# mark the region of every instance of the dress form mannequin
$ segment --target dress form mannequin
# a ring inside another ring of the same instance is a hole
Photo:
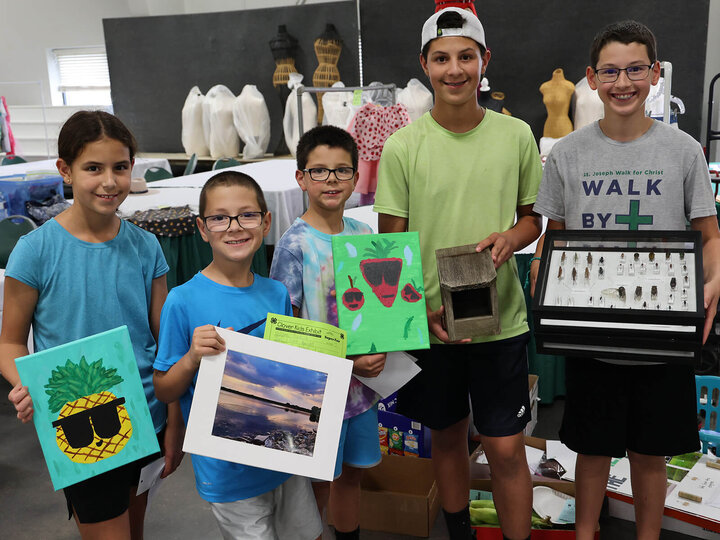
[[[573,120],[575,131],[604,117],[604,106],[598,95],[597,91],[590,88],[586,78],[584,77],[575,85],[574,100],[574,116]]]
[[[545,104],[548,114],[544,127],[543,137],[560,138],[572,132],[573,128],[572,123],[568,115],[570,103],[575,90],[575,85],[569,81],[565,79],[562,68],[554,69],[552,79],[542,84],[539,89],[543,96],[543,103]]]
[[[269,43],[276,64],[276,68],[273,74],[273,85],[279,95],[284,118],[286,101],[291,92],[288,86],[289,74],[297,71],[294,58],[297,48],[297,41],[293,36],[288,33],[285,25],[279,25],[278,29],[278,33]],[[276,155],[286,155],[290,153],[285,141],[284,137],[281,136],[277,147],[274,153]]]
[[[325,30],[314,42],[314,48],[319,64],[313,75],[313,86],[318,87],[332,87],[332,85],[340,80],[340,75],[337,66],[342,48],[342,40],[333,24],[327,24]],[[318,93],[317,97],[318,101],[318,115],[317,120],[318,124],[322,124],[323,114],[322,99],[323,93]]]

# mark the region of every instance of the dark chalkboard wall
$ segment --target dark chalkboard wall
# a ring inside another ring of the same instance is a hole
[[[104,26],[115,111],[137,135],[142,151],[181,152],[181,109],[189,89],[197,84],[204,93],[215,84],[225,84],[237,95],[245,84],[256,84],[267,100],[272,119],[272,149],[281,133],[281,108],[271,83],[274,65],[268,44],[280,24],[286,24],[289,32],[300,41],[297,66],[309,86],[317,62],[311,45],[328,21],[334,23],[345,42],[339,66],[342,79],[348,85],[359,84],[355,1],[222,13],[104,20]],[[528,0],[500,1],[478,0],[476,4],[492,56],[487,73],[492,89],[506,93],[505,107],[530,124],[537,138],[541,136],[546,113],[538,87],[551,77],[554,68],[563,68],[567,79],[576,82],[584,76],[592,36],[605,24],[625,18],[639,19],[653,30],[658,40],[659,57],[674,64],[672,93],[684,100],[687,110],[680,118],[680,126],[698,140],[700,136],[704,71],[708,25],[709,0],[682,2],[663,0],[580,2],[573,0]],[[414,76],[429,86],[418,62],[421,25],[434,9],[433,0],[361,0],[364,81],[393,82],[403,87]]]
[[[204,94],[215,84],[224,84],[237,96],[245,84],[255,84],[266,100],[272,119],[270,149],[274,149],[282,132],[282,112],[280,100],[272,84],[272,76],[275,66],[268,42],[277,34],[278,25],[285,24],[289,33],[299,41],[296,65],[307,86],[312,86],[312,76],[317,64],[312,42],[323,32],[327,23],[333,23],[344,42],[338,66],[342,80],[357,84],[358,62],[356,8],[351,1],[306,6],[188,15],[109,19],[103,20],[114,110],[135,134],[141,150],[147,152],[183,152],[181,140],[181,113],[184,102],[191,88],[197,85]]]

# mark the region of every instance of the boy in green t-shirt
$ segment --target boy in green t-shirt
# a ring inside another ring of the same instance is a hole
[[[473,417],[492,470],[494,499],[505,538],[524,539],[530,534],[531,484],[524,449],[523,430],[530,418],[526,345],[529,337],[524,298],[513,253],[534,241],[541,233],[541,220],[532,210],[541,176],[541,165],[535,140],[528,126],[520,120],[484,109],[477,103],[476,90],[490,57],[481,23],[470,11],[448,7],[429,18],[423,26],[420,61],[434,91],[435,105],[429,113],[393,134],[385,144],[379,167],[375,209],[379,214],[379,232],[419,231],[429,323],[433,338],[430,351],[415,351],[422,372],[399,391],[399,412],[428,425],[432,431],[432,457],[450,538],[471,538],[468,504],[469,478],[467,446],[471,395]],[[435,249],[473,243],[479,252],[490,246],[496,269],[501,322],[501,334],[476,338],[471,344],[450,344],[444,324],[435,257]]]

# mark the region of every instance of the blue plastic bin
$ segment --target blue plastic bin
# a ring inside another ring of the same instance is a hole
[[[7,199],[8,215],[23,215],[29,217],[25,205],[27,201],[31,200],[41,202],[57,194],[63,197],[62,178],[59,174],[45,173],[28,173],[27,175],[23,174],[10,176],[0,177],[0,190]]]

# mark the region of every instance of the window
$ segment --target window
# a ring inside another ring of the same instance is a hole
[[[51,49],[50,78],[54,105],[111,105],[110,84],[106,53],[103,47],[91,47],[87,48]]]

